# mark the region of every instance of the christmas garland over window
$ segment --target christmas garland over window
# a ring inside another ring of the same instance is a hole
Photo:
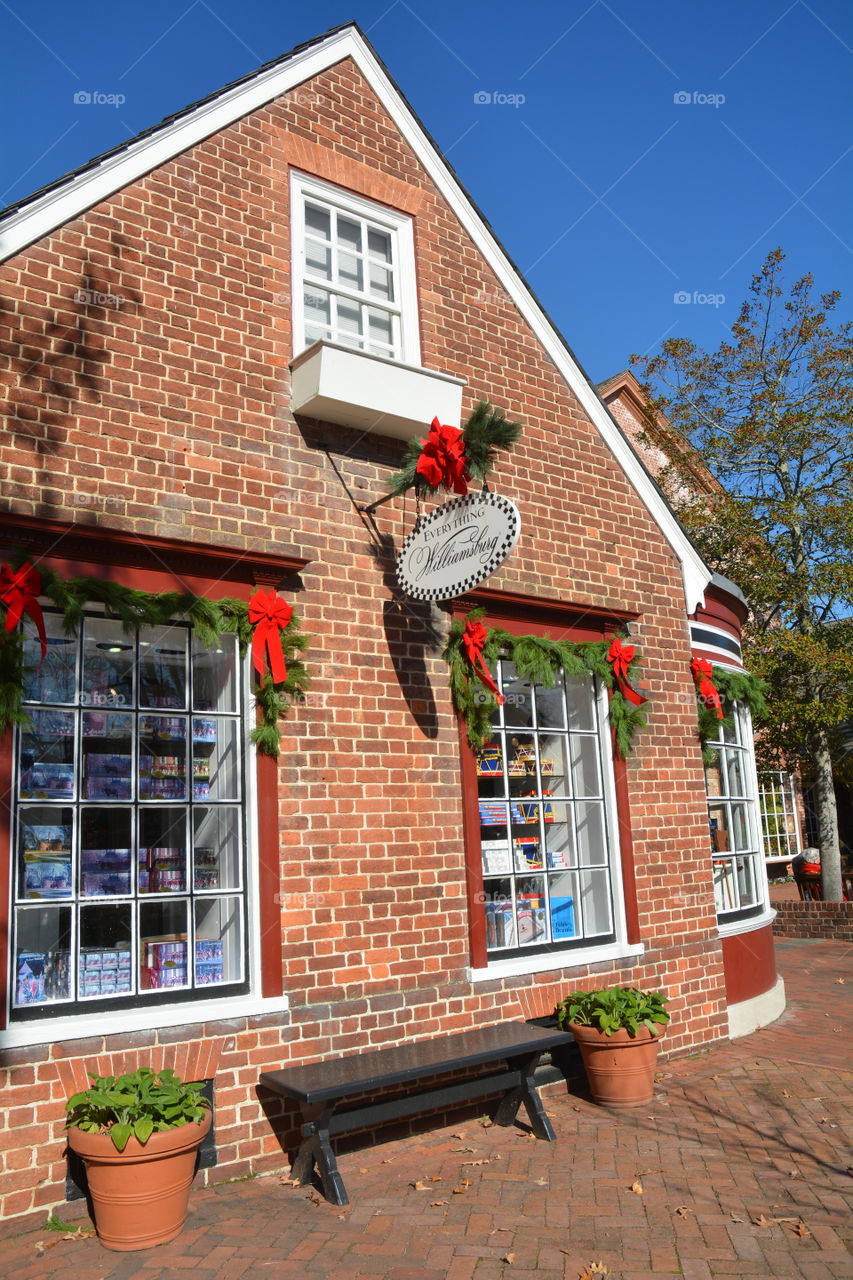
[[[702,679],[697,680],[698,733],[702,747],[703,762],[710,765],[716,757],[714,750],[705,744],[716,740],[721,722],[724,728],[733,729],[734,704],[738,703],[748,708],[753,720],[760,720],[766,712],[766,695],[768,687],[762,679],[744,671],[734,671],[713,664],[710,681],[719,698],[720,706],[718,710],[712,697],[702,692]]]
[[[494,667],[500,656],[511,661],[520,675],[545,688],[552,687],[561,668],[569,677],[595,677],[612,692],[609,711],[618,752],[624,759],[630,754],[634,736],[647,722],[646,709],[633,703],[621,689],[628,689],[627,682],[619,677],[611,654],[617,642],[604,641],[571,643],[532,635],[516,636],[502,629],[482,627],[482,642],[477,651],[486,666]],[[467,615],[467,620],[452,623],[443,656],[449,665],[451,694],[455,708],[464,718],[469,742],[474,751],[481,749],[493,734],[492,718],[498,706],[498,698],[472,662],[466,642],[466,627],[477,624],[486,610],[478,609]],[[638,666],[630,645],[620,651],[625,657],[624,669],[635,680]]]
[[[22,702],[25,671],[23,633],[16,625],[22,611],[31,613],[38,626],[41,612],[24,580],[27,572],[36,593],[49,598],[62,614],[65,633],[76,637],[87,605],[103,605],[104,617],[118,620],[127,634],[148,626],[164,626],[179,618],[188,622],[201,643],[211,647],[222,633],[235,633],[243,657],[251,646],[255,654],[258,636],[250,611],[259,612],[255,603],[259,596],[267,613],[276,613],[262,592],[257,592],[250,603],[230,598],[215,600],[179,592],[149,593],[107,581],[85,578],[63,579],[46,567],[35,570],[24,564],[25,556],[19,555],[11,561],[16,574],[3,569],[6,590],[0,598],[7,607],[6,630],[0,629],[0,734],[11,725],[27,727],[30,721]],[[299,630],[299,621],[280,600],[284,620],[274,619],[285,663],[266,671],[257,656],[255,664],[259,671],[254,690],[262,720],[250,733],[260,752],[275,758],[279,757],[279,719],[287,714],[294,700],[308,688],[311,679],[300,657],[308,645],[308,637]],[[25,585],[9,587],[16,576]],[[263,623],[268,633],[272,624],[264,615]],[[275,679],[286,667],[284,678]]]

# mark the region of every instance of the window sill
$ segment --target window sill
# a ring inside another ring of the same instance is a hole
[[[516,957],[510,960],[493,962],[486,968],[468,970],[471,982],[481,982],[548,971],[560,971],[613,960],[636,959],[643,955],[645,949],[643,944],[630,945],[623,943],[613,943],[603,947],[592,947],[570,952],[541,954],[525,959]]]
[[[759,915],[748,917],[728,923],[718,923],[718,937],[723,938],[748,933],[765,927],[775,919],[776,913],[774,909],[768,908]]]
[[[420,433],[426,435],[429,423],[436,415],[442,423],[457,426],[460,421],[464,380],[442,373],[414,367],[324,341],[317,341],[293,359],[291,367],[292,412],[335,424],[405,440]]]
[[[290,1003],[285,995],[269,998],[242,995],[218,1000],[157,1006],[149,1008],[132,1007],[124,1011],[113,1011],[105,1018],[104,1012],[15,1024],[0,1032],[0,1049],[69,1041],[169,1027],[201,1025],[223,1019],[252,1016],[286,1011]]]

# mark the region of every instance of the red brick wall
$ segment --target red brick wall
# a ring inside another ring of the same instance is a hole
[[[568,985],[622,981],[666,989],[672,997],[668,1051],[692,1049],[725,1035],[724,980],[707,859],[707,821],[681,575],[676,559],[610,453],[352,64],[344,63],[310,83],[317,105],[282,101],[256,112],[137,182],[3,265],[0,355],[7,398],[0,455],[0,510],[244,549],[267,549],[310,558],[296,606],[311,637],[312,693],[288,718],[280,768],[281,959],[290,1013],[12,1052],[2,1094],[0,1214],[15,1215],[63,1200],[61,1064],[120,1050],[144,1062],[152,1046],[224,1039],[216,1077],[220,1163],[210,1176],[229,1176],[282,1159],[254,1090],[260,1069],[545,1010]],[[468,379],[464,415],[482,394],[526,423],[523,441],[499,466],[495,486],[518,501],[524,527],[516,552],[488,585],[573,604],[634,611],[651,722],[627,768],[643,962],[605,964],[472,985],[469,979],[458,734],[440,653],[448,616],[439,609],[391,603],[393,552],[413,522],[412,500],[389,503],[375,514],[382,539],[354,510],[338,471],[358,502],[378,497],[401,448],[342,428],[294,421],[289,409],[289,300],[288,168],[291,163],[414,213],[423,363]],[[73,300],[80,288],[118,296],[122,305],[86,306]]]
[[[798,938],[820,938],[842,941],[853,941],[853,902],[797,901],[784,902],[773,902],[777,914],[773,924],[774,936]]]

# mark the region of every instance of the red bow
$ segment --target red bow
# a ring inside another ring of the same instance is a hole
[[[478,620],[469,620],[466,624],[463,636],[463,642],[467,656],[478,678],[496,695],[499,705],[503,705],[504,699],[484,662],[482,654],[487,635],[484,625]],[[477,669],[479,663],[480,670]]]
[[[252,645],[253,664],[262,676],[264,669],[264,648],[268,652],[270,669],[274,683],[278,684],[286,679],[286,669],[282,649],[280,632],[289,624],[293,611],[292,607],[277,596],[274,589],[267,594],[258,589],[249,602],[249,621],[255,626]]]
[[[635,655],[635,647],[631,645],[623,645],[620,638],[616,637],[613,641],[608,651],[607,658],[612,665],[618,688],[624,697],[636,707],[647,701],[628,685],[628,668]]]
[[[724,715],[719,694],[711,679],[713,669],[711,662],[705,659],[693,658],[691,665],[691,671],[698,688],[698,693],[706,707],[716,707],[717,719],[724,719]]]
[[[9,566],[0,567],[0,599],[7,607],[5,629],[8,634],[20,621],[24,612],[29,613],[35,624],[41,646],[42,655],[39,665],[43,662],[47,652],[47,643],[43,615],[37,599],[41,589],[41,576],[31,563],[27,562],[14,574]]]
[[[428,439],[420,438],[423,448],[416,467],[416,473],[422,476],[433,490],[441,485],[461,495],[467,494],[467,482],[469,478],[464,453],[464,443],[461,430],[448,425],[442,425],[436,416],[431,423]]]

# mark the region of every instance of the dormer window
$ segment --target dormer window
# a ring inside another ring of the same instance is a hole
[[[415,284],[412,222],[408,216],[296,173],[292,180],[294,291],[294,355],[320,339],[379,357],[414,365],[420,364]]]

